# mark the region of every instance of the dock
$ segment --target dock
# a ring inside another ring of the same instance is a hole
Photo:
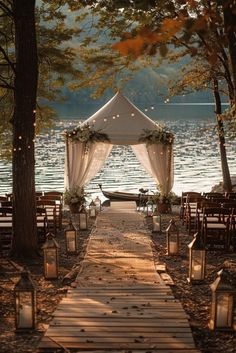
[[[199,353],[194,343],[188,317],[179,301],[175,299],[170,288],[157,273],[153,256],[151,244],[151,235],[144,222],[144,216],[136,212],[134,202],[117,202],[98,215],[95,228],[90,237],[85,258],[76,280],[77,288],[71,288],[64,299],[60,303],[48,328],[39,345],[39,352],[94,352],[101,353],[105,352],[122,353],[188,353]]]

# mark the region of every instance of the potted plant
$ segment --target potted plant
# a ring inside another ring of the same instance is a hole
[[[86,201],[85,196],[84,188],[79,186],[74,186],[76,187],[70,188],[65,190],[64,195],[64,203],[69,206],[71,213],[78,213],[80,208],[85,202]]]
[[[161,188],[160,187],[160,191],[154,192],[153,191],[153,195],[151,197],[152,201],[156,204],[157,211],[161,214],[167,213],[171,212],[171,205],[176,196],[173,192],[169,192],[168,194],[161,192]]]

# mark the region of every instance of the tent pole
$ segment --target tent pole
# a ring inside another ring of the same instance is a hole
[[[66,159],[67,175],[67,184],[68,188],[70,187],[69,182],[69,164],[70,166],[69,159],[69,144],[68,137],[66,134]]]

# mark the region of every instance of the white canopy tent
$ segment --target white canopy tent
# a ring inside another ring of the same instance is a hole
[[[151,136],[157,131],[161,132],[163,138],[162,128],[143,113],[119,92],[93,115],[81,124],[78,128],[67,134],[65,166],[65,188],[71,188],[75,186],[85,186],[99,171],[103,166],[112,149],[113,145],[131,145],[134,152],[137,158],[151,176],[155,179],[156,183],[162,187],[162,192],[166,194],[172,189],[173,183],[173,139],[166,140],[165,138],[160,140],[153,138],[146,142],[145,139],[140,141],[145,132]],[[109,140],[96,140],[90,143],[85,132],[89,129],[99,134],[106,134]],[[76,137],[80,134],[79,138]]]

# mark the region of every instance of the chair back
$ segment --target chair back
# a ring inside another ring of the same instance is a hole
[[[220,198],[224,197],[224,194],[223,193],[215,192],[206,192],[208,193],[204,193],[204,195],[207,199]]]
[[[0,216],[12,216],[13,211],[12,208],[6,207],[0,207]]]

